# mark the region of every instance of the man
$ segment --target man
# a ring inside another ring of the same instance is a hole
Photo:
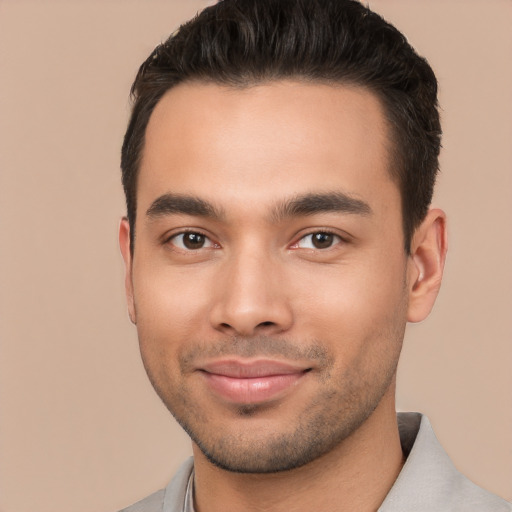
[[[121,156],[128,214],[120,226],[120,243],[126,266],[126,287],[130,317],[137,327],[144,366],[157,393],[192,439],[194,459],[185,464],[168,486],[125,511],[374,511],[512,511],[511,505],[472,484],[455,470],[433,435],[428,419],[418,414],[395,415],[395,376],[406,323],[421,321],[429,314],[440,287],[446,251],[445,215],[441,210],[429,209],[438,165],[441,132],[437,107],[437,82],[431,69],[395,29],[358,2],[347,0],[226,0],[208,8],[156,49],[140,69],[132,90],[135,101]]]

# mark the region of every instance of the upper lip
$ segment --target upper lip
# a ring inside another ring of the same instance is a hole
[[[273,360],[267,360],[263,359],[255,360],[225,359],[206,363],[198,369],[208,373],[234,378],[254,378],[301,373],[310,369],[306,366]]]

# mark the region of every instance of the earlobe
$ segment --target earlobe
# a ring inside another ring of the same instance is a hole
[[[408,322],[418,322],[424,320],[431,311],[439,291],[442,279],[447,249],[446,215],[441,209],[431,209],[421,225],[417,228],[413,237],[409,259],[408,280],[409,291]]]
[[[132,254],[130,244],[131,244],[130,237],[130,226],[127,218],[123,217],[120,223],[119,232],[119,243],[125,266],[125,287],[128,309],[129,316],[132,323],[136,324],[136,317],[134,301],[132,275]]]

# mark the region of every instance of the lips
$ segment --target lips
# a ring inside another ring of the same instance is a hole
[[[279,398],[294,388],[310,369],[276,361],[264,360],[252,361],[224,360],[214,362],[204,365],[200,369],[211,391],[227,401],[239,404],[256,404]]]

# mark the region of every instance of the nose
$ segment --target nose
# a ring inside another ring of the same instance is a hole
[[[256,253],[248,250],[245,254],[239,254],[224,262],[222,277],[216,286],[215,301],[210,314],[211,326],[227,335],[249,337],[249,336],[278,334],[287,331],[293,323],[293,314],[290,303],[286,295],[287,290],[279,263],[273,260],[269,254]]]

